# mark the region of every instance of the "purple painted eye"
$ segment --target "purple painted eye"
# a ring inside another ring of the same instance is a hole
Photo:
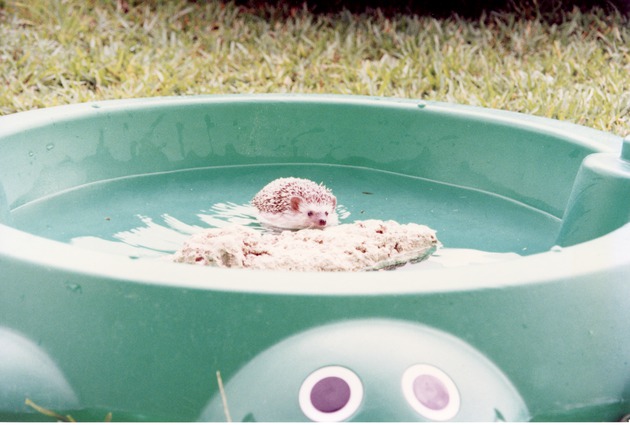
[[[306,214],[310,217],[313,216],[314,213],[311,211],[310,211]]]
[[[402,380],[402,388],[404,396],[410,405],[419,413],[423,416],[431,420],[449,420],[453,418],[459,410],[460,404],[460,398],[459,393],[455,384],[449,376],[441,370],[433,366],[424,364],[418,364],[407,369],[403,375]]]
[[[345,407],[350,399],[351,392],[349,384],[344,379],[334,376],[330,376],[321,379],[311,388],[310,401],[314,408],[321,412],[330,413],[338,411]]]
[[[360,406],[363,396],[363,389],[361,381],[356,374],[348,369],[337,366],[329,366],[317,370],[309,375],[304,381],[300,389],[299,398],[300,406],[303,412],[309,419],[319,422],[323,421],[332,422],[345,420],[354,414]]]

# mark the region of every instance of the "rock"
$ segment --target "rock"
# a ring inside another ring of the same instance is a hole
[[[216,266],[224,268],[243,268],[273,270],[308,271],[361,271],[393,268],[407,263],[420,261],[432,253],[439,243],[433,230],[426,226],[412,223],[400,224],[394,221],[367,220],[320,229],[305,229],[297,231],[284,231],[280,233],[263,233],[249,227],[238,225],[209,229],[192,236],[173,257],[174,262]]]

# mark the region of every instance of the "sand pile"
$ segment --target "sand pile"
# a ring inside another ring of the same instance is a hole
[[[241,268],[302,271],[355,271],[387,269],[407,263],[420,261],[432,253],[438,244],[435,232],[426,226],[411,223],[402,225],[394,221],[367,220],[320,229],[305,229],[297,231],[284,231],[280,233],[264,233],[248,227],[237,225],[211,229],[193,235],[173,257],[176,262],[216,266],[226,268]]]

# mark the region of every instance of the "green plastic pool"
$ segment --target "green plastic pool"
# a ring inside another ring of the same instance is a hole
[[[102,420],[110,411],[114,420],[139,421],[243,421],[618,420],[630,410],[630,140],[568,123],[508,112],[434,102],[343,96],[242,95],[142,99],[91,103],[44,109],[0,117],[0,420],[52,420],[25,404],[25,400],[80,420]],[[167,259],[192,232],[229,223],[252,224],[247,202],[270,180],[290,175],[324,182],[337,196],[342,223],[373,218],[425,224],[434,229],[443,245],[429,260],[389,272],[311,273],[225,269],[176,264]]]

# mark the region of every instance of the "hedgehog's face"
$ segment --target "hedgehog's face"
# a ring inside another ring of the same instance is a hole
[[[338,217],[335,210],[336,206],[336,199],[333,203],[317,204],[309,203],[298,197],[294,197],[291,201],[291,209],[294,211],[304,215],[304,228],[323,228],[329,225],[334,225],[338,224]]]
[[[332,221],[334,213],[334,209],[330,208],[323,208],[320,206],[315,206],[306,204],[305,211],[309,225],[309,227],[318,228],[322,228],[328,225],[332,225],[337,224]]]

